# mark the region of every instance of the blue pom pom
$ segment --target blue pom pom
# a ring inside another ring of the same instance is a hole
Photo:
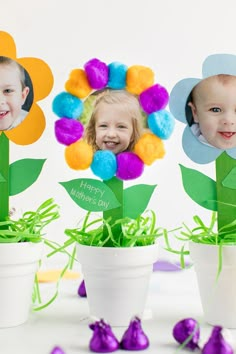
[[[55,114],[60,117],[64,117],[74,119],[79,118],[83,111],[83,103],[79,98],[74,96],[69,93],[65,92],[62,92],[55,97],[52,104],[52,109]]]
[[[124,89],[126,86],[126,74],[128,67],[125,65],[121,63],[117,62],[113,62],[108,65],[109,73],[108,87],[112,88],[113,89]]]
[[[94,174],[99,177],[103,180],[108,180],[112,178],[115,174],[117,169],[117,166],[116,157],[114,153],[108,150],[100,150],[95,152],[92,163],[90,167]]]
[[[161,139],[168,139],[171,135],[174,129],[175,121],[174,117],[171,114],[171,113],[165,110],[160,110],[149,115],[147,120],[148,126],[152,133],[159,137]]]

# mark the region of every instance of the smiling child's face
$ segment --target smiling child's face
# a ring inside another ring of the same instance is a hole
[[[17,65],[11,64],[1,64],[0,67],[0,130],[5,130],[9,129],[18,117],[21,111],[22,106],[25,101],[29,91],[29,87],[22,88],[20,77],[20,73]]]
[[[200,131],[209,144],[220,149],[227,149],[236,147],[236,76],[229,76],[225,79],[220,79],[216,76],[211,77],[203,80],[196,86],[193,92],[193,102],[189,103],[192,111],[194,122],[199,123]]]
[[[132,118],[130,114],[122,105],[118,104],[113,104],[101,103],[97,111],[96,116],[95,130],[96,138],[96,144],[100,150],[109,150],[116,154],[127,150],[133,138],[133,127]]]

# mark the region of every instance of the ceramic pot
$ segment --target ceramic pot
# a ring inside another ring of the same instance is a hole
[[[222,270],[217,280],[217,273],[219,261],[219,246],[190,242],[189,246],[190,256],[193,262],[197,277],[198,284],[205,320],[208,323],[215,326],[218,325],[228,328],[236,328],[236,247],[231,245],[223,246],[222,253]]]
[[[146,246],[125,248],[101,247],[86,246],[78,244],[77,249],[78,261],[80,262],[82,271],[84,277],[90,314],[93,317],[107,321],[112,326],[127,326],[133,316],[137,316],[142,319],[144,309],[146,302],[148,292],[150,277],[153,270],[153,264],[156,262],[158,254],[158,248],[157,244]]]
[[[41,260],[43,249],[43,242],[37,243],[26,242],[24,243],[0,243],[0,328],[11,327],[17,326],[26,322],[28,318],[29,312],[32,302],[32,294],[35,276],[38,266],[40,258]]]

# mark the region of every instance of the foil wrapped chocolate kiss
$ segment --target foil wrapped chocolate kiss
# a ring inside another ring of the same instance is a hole
[[[135,351],[139,350],[143,350],[146,349],[149,345],[149,341],[141,326],[141,322],[139,318],[135,317],[130,323],[128,328],[123,335],[120,344],[121,349],[130,350],[130,351],[135,350]]]
[[[113,333],[111,327],[102,319],[88,326],[93,330],[93,335],[90,341],[89,346],[90,350],[94,352],[101,353],[105,353],[112,352],[118,349],[121,349],[131,351],[137,351],[146,349],[149,345],[149,341],[141,326],[140,318],[136,317],[131,320],[128,328],[124,333],[120,342],[120,344],[117,339]]]
[[[89,325],[89,328],[93,330],[93,335],[90,341],[89,346],[90,350],[94,352],[101,353],[107,353],[115,351],[120,348],[119,347],[119,343],[112,331],[112,330],[109,324],[107,323],[102,319],[101,320]]]
[[[220,326],[215,326],[212,331],[211,335],[209,339],[203,347],[202,352],[202,354],[233,354],[234,352],[232,348],[229,343],[226,342],[221,332],[223,328]]]
[[[184,346],[185,347],[194,350],[199,347],[198,343],[200,336],[199,324],[198,323],[195,319],[191,318],[187,318],[182,320],[177,323],[176,324],[173,329],[173,336],[177,342]]]

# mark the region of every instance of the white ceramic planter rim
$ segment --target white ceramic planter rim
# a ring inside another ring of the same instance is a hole
[[[201,259],[201,264],[215,264],[217,265],[219,261],[219,255],[220,247],[219,245],[209,244],[195,243],[197,242],[190,241],[189,244],[190,257],[196,262]],[[234,245],[223,245],[222,248],[222,254],[223,266],[235,266],[236,264],[236,246]],[[191,256],[192,253],[192,258]]]
[[[115,266],[123,268],[123,267],[132,266],[152,264],[157,260],[158,250],[158,244],[156,243],[152,245],[132,247],[100,247],[77,244],[78,260],[81,263],[85,265],[89,263],[90,265],[92,260],[87,258],[87,252],[89,251],[90,255],[95,262],[96,266],[99,266],[100,260],[104,265],[108,264],[112,264],[115,268]],[[106,259],[104,264],[104,257],[106,254]],[[132,257],[133,254],[136,257]],[[125,258],[125,263],[123,262]]]
[[[31,242],[9,243],[0,243],[0,265],[6,265],[10,264],[12,265],[24,263],[29,263],[37,261],[41,259],[42,254],[43,240],[42,242],[36,243]]]

